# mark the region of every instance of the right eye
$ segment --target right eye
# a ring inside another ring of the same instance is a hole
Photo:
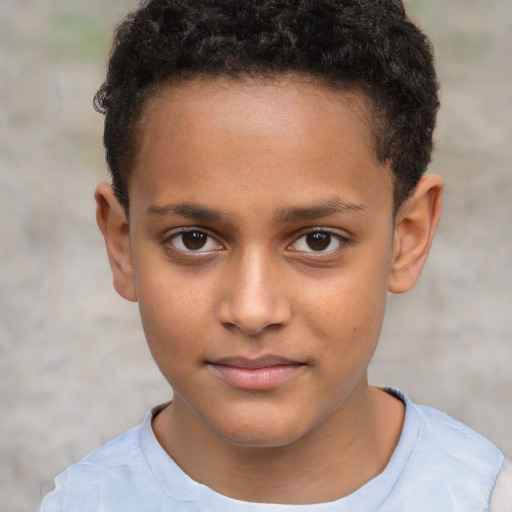
[[[220,244],[212,237],[207,233],[198,229],[182,229],[178,232],[173,234],[168,238],[167,243],[173,246],[173,248],[179,250],[177,251],[192,253],[206,253],[222,249],[222,245]]]

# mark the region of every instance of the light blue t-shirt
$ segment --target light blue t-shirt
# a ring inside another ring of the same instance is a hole
[[[193,480],[182,471],[160,445],[151,428],[152,411],[148,412],[142,424],[128,431],[69,467],[55,479],[55,489],[46,496],[40,508],[40,512],[231,512],[481,512],[488,510],[491,495],[504,460],[503,454],[490,442],[461,423],[434,409],[414,404],[405,395],[393,390],[406,404],[406,415],[402,433],[396,449],[384,471],[350,495],[331,502],[311,505],[288,505],[251,503],[228,498]]]

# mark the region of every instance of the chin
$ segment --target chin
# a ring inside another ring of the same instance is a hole
[[[237,446],[251,448],[271,448],[282,447],[290,445],[296,441],[304,435],[307,429],[302,429],[296,420],[288,419],[288,421],[279,414],[279,416],[266,414],[251,415],[250,417],[241,418],[236,416],[225,416],[223,421],[211,426],[217,434],[226,441]]]
[[[243,448],[278,448],[288,446],[292,444],[302,436],[292,435],[288,433],[282,433],[274,431],[269,432],[252,432],[248,433],[244,432],[225,433],[219,432],[223,439],[231,444]]]

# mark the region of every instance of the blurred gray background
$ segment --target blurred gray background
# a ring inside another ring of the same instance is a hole
[[[101,143],[102,118],[91,107],[91,98],[103,79],[106,55],[113,27],[135,2],[127,0],[0,0],[0,512],[36,511],[47,482],[64,467],[140,420],[148,407],[169,397],[169,390],[150,358],[139,323],[137,307],[118,298],[113,290],[106,256],[94,219],[93,186],[107,178]],[[512,97],[512,13],[510,0],[408,0],[409,11],[431,37],[436,48],[443,103],[437,134],[437,152],[430,170],[442,174],[447,184],[444,218],[426,270],[416,289],[406,296],[391,296],[381,344],[371,369],[372,381],[402,388],[417,401],[441,408],[488,436],[504,450],[512,455]]]

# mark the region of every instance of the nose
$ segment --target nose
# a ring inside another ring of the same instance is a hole
[[[225,289],[218,308],[218,321],[227,328],[235,328],[250,336],[255,336],[272,327],[285,326],[290,320],[292,311],[290,302],[287,300],[276,263],[271,262],[272,258],[256,250],[247,250],[230,267],[229,279],[224,283]]]

